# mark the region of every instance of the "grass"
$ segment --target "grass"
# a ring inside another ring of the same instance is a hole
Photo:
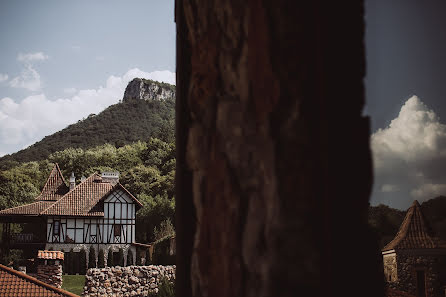
[[[63,278],[62,289],[66,290],[75,294],[80,295],[83,293],[83,288],[85,284],[85,275],[63,275]]]

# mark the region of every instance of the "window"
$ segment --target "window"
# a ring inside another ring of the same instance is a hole
[[[120,243],[121,241],[121,225],[114,225],[114,243]]]
[[[53,235],[59,235],[60,233],[60,221],[54,221],[53,224]]]

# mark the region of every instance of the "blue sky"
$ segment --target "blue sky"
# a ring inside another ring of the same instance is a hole
[[[123,92],[128,81],[137,76],[175,83],[175,41],[174,0],[78,1],[53,0],[33,1],[16,0],[7,1],[1,0],[0,5],[0,156],[17,151],[41,139],[92,113],[97,113],[122,98]]]

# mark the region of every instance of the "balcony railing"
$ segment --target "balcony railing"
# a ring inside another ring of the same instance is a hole
[[[38,238],[35,238],[34,234],[30,233],[13,233],[15,234],[11,234],[11,242],[14,243],[33,243]]]

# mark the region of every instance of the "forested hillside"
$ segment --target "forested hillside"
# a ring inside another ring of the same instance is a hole
[[[88,149],[76,148],[70,148],[51,154],[47,159],[17,164],[9,169],[0,171],[0,210],[31,202],[40,192],[54,163],[58,163],[66,180],[73,171],[79,182],[82,175],[87,176],[104,171],[120,171],[120,181],[144,206],[137,213],[137,221],[136,238],[137,242],[150,242],[155,240],[155,226],[159,232],[161,225],[167,226],[174,221],[175,204],[174,199],[175,149],[174,143],[168,143],[156,138],[152,138],[145,142],[140,141],[117,148],[113,145],[107,144]]]
[[[52,153],[63,150],[67,148],[89,148],[108,143],[118,147],[140,140],[146,140],[153,136],[171,143],[174,139],[174,114],[175,98],[169,98],[165,100],[130,100],[110,106],[98,115],[90,115],[89,117],[67,127],[66,128],[47,137],[29,147],[14,154],[5,156],[0,159],[0,169],[11,167],[11,161],[24,162],[42,160],[46,158]]]

